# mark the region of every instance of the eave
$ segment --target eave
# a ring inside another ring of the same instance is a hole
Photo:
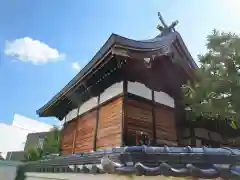
[[[163,37],[157,36],[156,38],[145,41],[139,41],[133,40],[114,34],[112,34],[109,38],[88,64],[69,82],[66,86],[41,108],[37,110],[37,114],[42,117],[49,116],[46,113],[50,107],[64,99],[68,93],[76,87],[81,83],[83,83],[84,79],[94,71],[95,71],[102,62],[106,61],[106,56],[111,56],[115,54],[114,48],[121,46],[126,49],[132,49],[137,52],[141,52],[148,51],[150,52],[160,48],[164,48],[164,46],[169,45],[177,40],[180,45],[180,51],[183,52],[185,59],[185,64],[187,63],[190,69],[194,69],[197,68],[197,64],[195,63],[181,37],[178,32],[173,32],[168,35]]]

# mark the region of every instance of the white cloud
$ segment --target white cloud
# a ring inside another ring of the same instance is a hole
[[[73,61],[72,66],[73,69],[78,71],[81,70],[81,67],[79,62],[74,62]]]
[[[34,64],[45,64],[49,62],[53,62],[59,60],[64,59],[65,55],[61,53],[60,53],[55,49],[50,47],[46,44],[38,40],[34,40],[28,37],[24,37],[24,38],[17,39],[13,41],[7,41],[5,45],[5,49],[4,51],[5,55],[9,56],[13,56],[20,60],[24,62],[31,62]]]

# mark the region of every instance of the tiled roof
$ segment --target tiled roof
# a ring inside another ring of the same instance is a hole
[[[65,172],[98,174],[96,173],[123,174],[130,174],[150,176],[157,176],[159,175],[181,177],[190,177],[188,176],[212,179],[219,177],[227,179],[232,178],[240,179],[240,151],[236,149],[224,148],[205,148],[177,147],[158,147],[136,146],[132,147],[112,148],[93,152],[77,154],[71,156],[59,157],[54,159],[44,160],[37,162],[27,164],[26,169],[27,171],[36,172],[44,172],[61,173]]]
[[[101,59],[106,53],[110,49],[115,45],[121,45],[121,46],[134,48],[138,50],[152,51],[154,49],[160,49],[171,45],[174,41],[178,40],[179,43],[185,53],[187,59],[192,68],[197,68],[197,64],[195,63],[186,46],[183,40],[180,35],[177,31],[174,31],[162,36],[163,35],[159,35],[152,39],[146,40],[141,40],[141,41],[129,39],[125,37],[116,34],[112,34],[109,38],[88,64],[72,79],[69,83],[46,104],[37,111],[37,112],[40,116],[44,116],[44,112],[57,101],[61,98],[63,97],[74,87],[81,81],[82,77],[86,75],[96,63],[100,61]]]

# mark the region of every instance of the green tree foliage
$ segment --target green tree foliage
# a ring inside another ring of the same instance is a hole
[[[46,155],[59,153],[60,147],[60,131],[57,127],[53,127],[44,140],[43,145],[42,147],[34,147],[30,148],[26,154],[25,155],[25,160],[28,161],[36,161],[41,159]]]
[[[41,159],[43,154],[42,151],[42,149],[38,147],[34,148],[36,147],[32,147],[32,149],[31,147],[25,155],[25,160],[28,161],[36,161]]]
[[[190,119],[195,119],[200,116],[206,116],[212,118],[219,118],[223,119],[226,118],[234,120],[240,120],[240,52],[240,38],[236,34],[230,33],[226,33],[213,30],[212,34],[207,37],[207,44],[206,42],[207,51],[204,55],[199,55],[200,68],[196,71],[197,82],[193,83],[189,83],[183,86],[183,90],[184,94],[185,102],[191,110],[188,114]]]
[[[43,153],[44,155],[56,153],[59,153],[60,147],[60,132],[58,128],[57,127],[53,127],[51,131],[48,135],[44,140],[43,146],[42,150],[43,148]]]

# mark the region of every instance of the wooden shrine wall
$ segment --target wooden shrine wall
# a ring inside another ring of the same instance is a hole
[[[128,99],[126,103],[126,114],[124,122],[126,130],[125,132],[127,133],[127,139],[131,138],[131,139],[135,137],[136,135],[136,133],[140,133],[141,131],[147,133],[151,138],[153,134],[152,132],[153,128],[152,108],[149,104],[142,102],[136,100]]]
[[[64,155],[72,154],[73,146],[74,136],[76,125],[76,121],[72,121],[68,123],[67,123],[63,129],[62,128],[61,137],[61,143],[60,147],[61,151],[61,154]]]
[[[121,132],[122,112],[122,105],[123,101],[121,96],[121,98],[116,99],[100,107],[99,116],[99,121],[98,126],[97,137],[96,148],[105,148],[109,147],[120,146],[121,140]]]
[[[124,127],[126,128],[125,133],[127,134],[127,138],[125,139],[133,139],[136,135],[137,132],[141,132],[147,133],[150,138],[153,138],[153,121],[155,118],[155,128],[154,126],[156,133],[156,142],[159,144],[164,144],[174,146],[178,145],[177,144],[177,132],[175,122],[175,115],[174,108],[163,106],[165,105],[151,103],[151,101],[147,102],[142,101],[141,99],[137,100],[136,98],[132,99],[129,97],[126,103],[126,115],[124,121]],[[129,140],[128,143],[129,145]]]
[[[175,118],[175,113],[173,108],[168,107],[161,105],[155,105],[154,111],[155,115],[155,121],[156,135],[156,139],[157,143],[162,144],[167,144],[172,146],[176,146],[177,144],[177,134]]]
[[[124,126],[124,140],[127,145],[134,145],[135,141],[135,136],[137,132],[144,132],[148,134],[150,138],[153,138],[153,122],[155,118],[156,143],[160,144],[164,144],[173,146],[177,144],[177,138],[174,108],[167,107],[156,103],[155,104],[150,101],[144,101],[140,98],[134,98],[128,97],[125,102],[124,106],[125,114],[123,112],[123,97],[116,97],[91,110],[67,123],[62,131],[61,144],[61,153],[64,155],[75,153],[86,152],[94,150],[95,130],[97,121],[98,125],[96,141],[96,149],[101,149],[109,147],[121,146],[121,128],[123,118],[124,120],[123,124]],[[131,143],[128,142],[131,138]]]
[[[77,122],[75,140],[74,149],[74,153],[85,152],[93,150],[94,133],[96,125],[97,110],[94,110],[89,112],[86,115],[82,116],[81,116],[76,120]]]
[[[94,150],[94,138],[96,125],[97,121],[97,117],[99,117],[98,121],[98,125],[96,141],[96,148],[104,148],[111,147],[120,146],[121,138],[121,133],[122,111],[122,97],[119,97],[102,104],[98,107],[96,107],[91,110],[67,123],[63,129],[61,135],[61,155],[68,155],[73,153],[88,152]]]

